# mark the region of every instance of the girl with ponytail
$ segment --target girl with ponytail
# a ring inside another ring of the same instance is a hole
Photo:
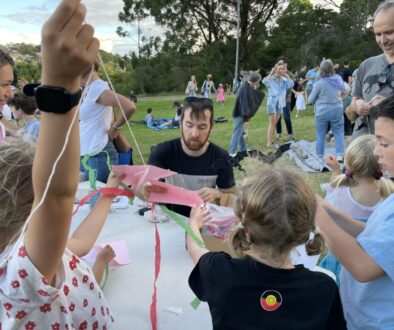
[[[357,138],[350,143],[346,151],[344,159],[345,172],[341,174],[339,164],[335,157],[329,155],[326,160],[327,164],[332,168],[333,172],[331,180],[331,186],[328,190],[326,201],[353,218],[366,222],[371,214],[384,199],[394,192],[394,185],[389,179],[383,178],[381,168],[378,162],[378,156],[374,154],[374,149],[376,145],[376,137],[373,135],[364,135]],[[338,285],[341,265],[330,251],[321,261],[320,266],[331,271],[336,275]]]
[[[324,273],[311,271],[301,265],[293,265],[290,258],[291,249],[301,244],[305,244],[308,255],[319,255],[325,248],[324,239],[314,221],[317,205],[316,197],[310,187],[296,174],[285,170],[271,169],[260,171],[246,180],[241,189],[236,208],[239,222],[229,235],[228,241],[237,258],[233,258],[224,252],[211,252],[200,246],[188,235],[187,240],[188,251],[196,265],[189,278],[189,285],[200,300],[207,301],[210,308],[214,329],[346,329],[339,292],[334,280]],[[203,207],[192,208],[190,219],[190,225],[195,235],[201,238],[200,228],[210,215]]]

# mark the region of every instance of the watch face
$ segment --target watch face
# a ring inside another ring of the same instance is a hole
[[[63,88],[43,85],[35,88],[35,94],[38,108],[45,112],[49,112],[63,114],[67,112],[77,105],[79,101],[81,94],[81,90],[74,94],[70,94],[68,91]]]

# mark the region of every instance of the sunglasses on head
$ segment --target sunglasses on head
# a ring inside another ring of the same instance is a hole
[[[208,106],[213,108],[213,101],[209,98],[201,98],[195,97],[191,96],[193,97],[187,97],[184,99],[184,103],[190,105],[194,103],[199,103],[205,105],[203,106]]]

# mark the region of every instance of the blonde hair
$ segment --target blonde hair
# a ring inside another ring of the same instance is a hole
[[[35,150],[35,147],[31,144],[15,138],[8,138],[0,144],[0,238],[0,251],[8,245],[15,241],[21,229],[31,210],[34,198],[32,182],[32,167]]]
[[[241,193],[237,201],[236,212],[240,219],[242,225],[235,228],[230,232],[228,239],[232,251],[239,257],[245,256],[244,252],[249,250],[252,244],[258,247],[271,247],[269,258],[277,259],[290,252],[292,248],[300,244],[306,243],[306,250],[308,255],[315,255],[324,251],[325,247],[324,238],[320,233],[316,233],[313,238],[309,239],[310,233],[316,230],[314,221],[317,205],[315,194],[299,175],[285,170],[275,169],[259,170],[255,175],[246,179],[241,189]]]
[[[378,162],[378,156],[374,154],[374,150],[376,143],[376,137],[373,135],[363,135],[352,141],[347,148],[344,158],[344,162],[346,170],[345,174],[341,174],[336,176],[331,179],[331,183],[332,187],[346,186],[351,187],[357,186],[357,179],[364,179],[373,178],[380,182],[380,193],[384,198],[394,192],[394,185],[390,180],[383,178],[380,166]]]

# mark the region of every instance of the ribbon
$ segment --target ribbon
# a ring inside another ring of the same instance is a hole
[[[85,204],[88,200],[98,193],[102,193],[103,195],[112,196],[125,196],[131,198],[135,197],[134,196],[134,195],[131,191],[115,187],[104,187],[92,191],[87,195],[80,200],[77,207],[74,211],[72,215],[73,216],[75,215],[81,206]]]
[[[161,253],[160,246],[160,238],[157,226],[157,223],[155,223],[155,241],[156,239],[155,248],[155,261],[154,263],[155,267],[155,271],[154,288],[152,298],[152,302],[150,306],[150,316],[151,320],[152,330],[157,330],[157,295],[156,284],[160,270]]]

